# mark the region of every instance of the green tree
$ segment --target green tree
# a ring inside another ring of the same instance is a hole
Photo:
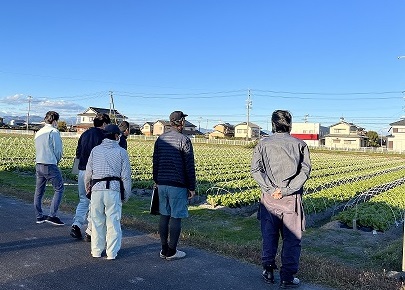
[[[366,135],[368,138],[368,146],[371,147],[379,147],[380,145],[380,138],[377,132],[373,131],[368,131],[366,134]]]
[[[66,132],[67,130],[67,125],[65,121],[59,121],[58,124],[58,130],[61,132]]]

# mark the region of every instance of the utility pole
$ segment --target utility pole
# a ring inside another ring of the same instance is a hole
[[[198,131],[201,132],[201,129],[200,124],[202,120],[202,117],[199,117],[198,122],[199,126]]]
[[[28,97],[28,111],[27,115],[26,128],[27,133],[29,129],[29,122],[30,110],[31,98],[33,97],[29,96]]]
[[[405,272],[405,211],[404,213],[404,217],[403,224],[404,222],[403,229],[403,245],[402,262],[402,272]],[[405,55],[403,56],[398,56],[399,61],[401,59],[405,59]]]
[[[246,132],[246,140],[249,140],[249,133],[250,113],[251,107],[252,109],[251,92],[249,88],[248,93],[248,99],[246,100],[247,116],[247,122],[246,127],[247,125]]]
[[[114,124],[117,124],[117,122],[115,110],[113,95],[113,93],[114,92],[110,91],[110,100],[111,98],[110,107],[110,114],[109,112],[110,117],[113,121]]]

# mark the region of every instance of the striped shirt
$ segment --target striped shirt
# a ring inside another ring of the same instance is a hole
[[[101,179],[107,177],[120,177],[123,182],[125,190],[125,196],[128,197],[131,192],[131,170],[129,158],[127,151],[118,145],[118,141],[112,140],[105,138],[101,144],[93,148],[90,154],[86,167],[85,180],[84,178],[85,184],[90,183],[92,179]],[[92,189],[95,190],[106,190],[106,181],[102,181],[95,184]],[[110,182],[110,190],[120,191],[120,182],[114,180]]]

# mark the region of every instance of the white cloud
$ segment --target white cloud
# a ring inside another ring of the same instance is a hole
[[[0,113],[2,115],[22,115],[27,114],[29,107],[30,111],[30,115],[35,115],[42,116],[48,111],[53,110],[58,112],[61,116],[68,117],[76,117],[77,114],[82,112],[86,109],[81,105],[75,103],[58,99],[59,100],[55,100],[44,98],[31,98],[30,103],[28,97],[22,94],[14,94],[16,95],[0,98],[0,103],[3,104]]]
[[[24,104],[28,104],[28,97],[24,95],[20,94],[16,94],[12,96],[3,97],[5,98],[0,98],[0,103],[4,103],[12,105]]]

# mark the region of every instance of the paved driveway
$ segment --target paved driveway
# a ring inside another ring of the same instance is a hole
[[[90,254],[90,244],[83,241],[77,241],[69,236],[70,226],[72,219],[72,214],[61,213],[60,218],[67,224],[63,226],[54,226],[48,223],[40,224],[35,224],[33,205],[22,202],[18,200],[0,195],[0,289],[64,290],[79,289],[118,289],[122,290],[131,289],[158,290],[163,289],[190,290],[206,289],[212,290],[227,289],[278,289],[278,285],[268,285],[261,280],[261,268],[255,265],[249,264],[191,247],[180,247],[188,254],[185,259],[174,261],[161,260],[158,255],[160,248],[159,240],[149,235],[133,230],[123,229],[123,244],[116,260],[112,261],[92,258]],[[324,290],[328,289],[303,283],[299,289],[306,290]]]

